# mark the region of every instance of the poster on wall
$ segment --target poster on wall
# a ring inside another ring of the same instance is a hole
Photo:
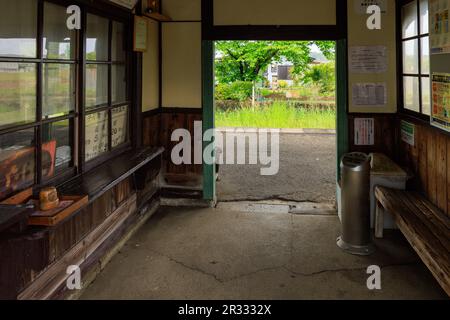
[[[450,53],[450,31],[449,22],[450,0],[430,0],[429,4],[430,20],[430,50],[431,54],[439,54]]]
[[[354,73],[368,74],[373,73],[383,73],[387,72],[388,60],[387,46],[355,46],[349,48],[349,67],[351,72]]]
[[[450,73],[433,73],[432,78],[432,110],[431,121],[432,125],[436,126],[445,130],[450,131]]]
[[[385,106],[387,103],[387,83],[355,83],[352,88],[352,100],[354,106]]]
[[[356,146],[365,146],[374,145],[374,118],[356,118],[354,121],[354,142]]]

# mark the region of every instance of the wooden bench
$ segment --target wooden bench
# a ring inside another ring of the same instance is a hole
[[[450,219],[436,207],[419,193],[392,189],[377,186],[375,189],[375,195],[377,202],[375,232],[376,237],[383,237],[383,216],[385,210],[391,214],[397,226],[425,264],[439,283],[446,293],[450,296]]]

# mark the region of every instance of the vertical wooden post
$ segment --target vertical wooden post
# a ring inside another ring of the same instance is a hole
[[[204,40],[202,43],[202,97],[203,119],[203,133],[206,131],[215,127],[214,122],[214,41]],[[215,201],[216,197],[215,190],[215,165],[210,165],[203,163],[203,196],[204,200]],[[203,142],[203,148],[210,144],[210,142]]]
[[[337,137],[337,181],[340,181],[340,159],[348,150],[348,125],[347,108],[348,98],[347,71],[347,39],[342,39],[337,41],[336,46],[336,89],[337,97],[336,101],[337,109],[336,131]]]

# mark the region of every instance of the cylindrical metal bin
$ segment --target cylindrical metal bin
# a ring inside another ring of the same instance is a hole
[[[342,229],[342,234],[337,240],[337,244],[340,248],[349,253],[359,255],[368,255],[374,252],[374,247],[371,240],[370,227],[370,202],[369,198],[370,180],[370,157],[363,153],[350,153],[343,156],[341,163],[341,193],[342,215],[341,219]]]

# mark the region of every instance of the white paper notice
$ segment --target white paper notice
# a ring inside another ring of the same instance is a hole
[[[354,106],[383,106],[387,104],[387,87],[386,83],[355,83],[352,88],[352,100]]]
[[[354,121],[354,127],[355,125],[354,133],[354,137],[355,145],[357,146],[361,146],[374,145],[374,119],[372,118],[356,118]]]
[[[357,46],[355,47],[350,47],[349,52],[349,68],[352,73],[385,73],[387,70],[388,61],[387,56],[387,47],[383,46]]]

